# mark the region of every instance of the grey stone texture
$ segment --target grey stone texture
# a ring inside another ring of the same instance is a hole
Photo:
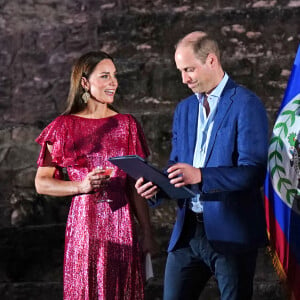
[[[109,53],[114,57],[118,69],[119,89],[115,104],[119,111],[133,114],[142,124],[152,152],[151,159],[157,166],[163,167],[169,156],[173,112],[178,102],[191,93],[183,85],[173,59],[175,44],[180,37],[193,30],[207,31],[218,39],[222,50],[222,60],[225,69],[233,79],[251,89],[262,99],[268,112],[270,132],[283,96],[300,38],[300,0],[223,0],[199,1],[191,0],[97,0],[0,0],[0,210],[0,299],[61,299],[64,228],[70,200],[38,196],[34,188],[34,178],[39,147],[34,140],[45,126],[64,110],[68,90],[71,65],[75,58],[89,50],[100,49]],[[161,245],[161,255],[153,261],[157,276],[147,286],[147,296],[149,300],[161,299],[163,268],[166,255],[165,251],[175,215],[175,203],[170,201],[163,206],[151,211],[154,227]],[[262,250],[259,256],[254,288],[255,292],[254,300],[284,299],[284,291],[273,269],[270,257]],[[216,283],[212,278],[201,299],[219,299]]]

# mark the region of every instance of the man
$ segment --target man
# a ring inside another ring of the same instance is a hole
[[[167,169],[169,180],[176,187],[189,186],[197,195],[194,199],[178,199],[178,214],[171,238],[165,273],[164,300],[197,300],[208,279],[214,274],[217,280],[222,300],[244,300],[251,299],[253,290],[253,281],[258,247],[265,245],[267,241],[263,205],[260,189],[264,181],[267,158],[268,140],[267,118],[265,110],[260,100],[250,91],[236,84],[222,69],[218,44],[202,32],[192,32],[179,41],[176,48],[175,57],[176,66],[181,73],[183,83],[187,85],[195,94],[180,102],[174,114],[172,149],[169,162],[172,166]],[[141,177],[136,183],[138,193],[148,199],[154,196],[159,197],[158,188],[150,182],[145,183]]]

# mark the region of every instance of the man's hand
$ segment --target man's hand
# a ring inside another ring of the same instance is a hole
[[[144,183],[144,180],[141,176],[136,182],[135,187],[139,195],[147,199],[149,199],[153,197],[158,191],[158,187],[151,182]]]
[[[191,184],[196,184],[201,183],[202,178],[200,169],[185,163],[177,163],[168,168],[167,171],[169,173],[168,178],[172,180],[170,180],[171,184],[174,184],[175,187],[180,187]]]

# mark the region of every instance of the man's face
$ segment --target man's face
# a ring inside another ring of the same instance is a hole
[[[211,80],[211,72],[212,72],[207,59],[204,63],[199,60],[195,55],[193,49],[189,46],[179,46],[175,53],[175,60],[177,68],[181,73],[182,78],[182,82],[188,86],[194,93],[203,93],[208,92]]]

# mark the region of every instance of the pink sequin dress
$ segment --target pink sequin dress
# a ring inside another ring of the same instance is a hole
[[[144,300],[144,270],[143,255],[137,237],[134,218],[128,199],[128,178],[123,171],[112,165],[114,170],[111,178],[105,187],[109,198],[113,202],[98,202],[99,193],[81,194],[73,197],[66,226],[64,268],[64,300],[98,300],[102,299],[111,300]],[[82,181],[88,173],[85,156],[90,153],[99,153],[106,159],[113,156],[129,155],[136,154],[146,158],[149,153],[142,130],[137,122],[130,114],[118,114],[111,117],[100,119],[90,119],[72,115],[60,116],[47,126],[36,140],[42,147],[38,160],[38,166],[49,166],[45,159],[46,147],[47,142],[52,145],[52,164],[57,167],[55,178],[61,178],[61,168],[66,168],[71,181]]]

